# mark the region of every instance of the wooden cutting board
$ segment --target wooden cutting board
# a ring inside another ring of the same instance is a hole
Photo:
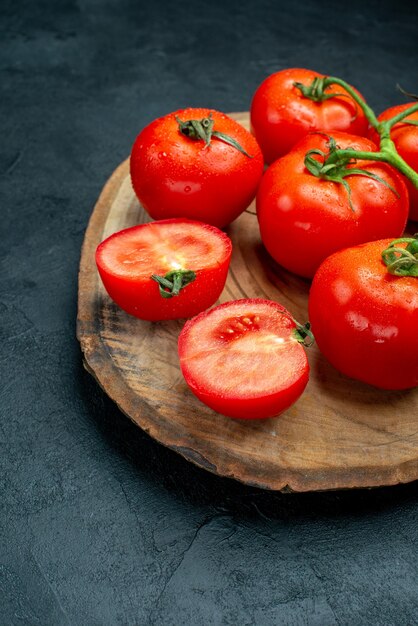
[[[214,473],[267,489],[303,491],[387,485],[418,479],[418,389],[404,392],[385,392],[346,378],[329,365],[315,346],[309,350],[311,377],[306,391],[296,404],[280,417],[259,421],[240,421],[221,416],[200,403],[187,388],[180,372],[177,355],[177,340],[183,321],[152,323],[132,318],[112,303],[101,284],[94,261],[95,248],[102,240],[118,230],[150,220],[134,196],[129,175],[129,162],[125,161],[115,171],[105,186],[93,211],[85,236],[80,263],[77,331],[86,367],[125,414],[154,438],[196,464]],[[299,321],[306,321],[309,283],[285,271],[274,263],[261,245],[254,205],[227,229],[234,246],[230,272],[220,302],[247,297],[259,297],[280,301]],[[231,115],[248,129],[249,123],[247,112]]]

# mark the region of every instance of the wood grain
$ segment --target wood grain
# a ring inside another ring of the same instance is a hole
[[[266,489],[303,491],[388,485],[415,480],[418,476],[418,389],[405,392],[384,392],[351,380],[341,375],[328,364],[315,347],[309,350],[311,378],[305,393],[293,407],[280,417],[258,422],[242,422],[223,417],[201,404],[189,391],[180,373],[177,357],[177,339],[183,321],[154,323],[137,320],[117,308],[106,294],[97,273],[94,260],[95,249],[102,240],[117,230],[150,220],[133,194],[129,174],[129,164],[126,160],[117,169],[106,184],[94,209],[86,233],[80,262],[77,332],[87,368],[124,413],[154,438],[209,471]],[[280,301],[298,320],[306,320],[309,283],[292,275],[279,267],[269,257],[261,244],[254,205],[226,230],[232,239],[234,248],[229,276],[220,302],[245,297],[261,297]],[[233,116],[248,129],[248,114],[240,113]]]

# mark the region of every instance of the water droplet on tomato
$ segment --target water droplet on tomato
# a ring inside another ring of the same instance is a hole
[[[163,159],[167,157],[167,154],[164,150],[163,152],[159,152],[158,157],[161,159]]]
[[[185,193],[189,193],[191,190],[191,188],[188,184],[186,187],[185,185],[184,191]]]

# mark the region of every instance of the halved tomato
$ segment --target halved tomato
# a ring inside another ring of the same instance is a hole
[[[300,396],[308,382],[309,367],[306,355],[297,335],[296,323],[284,307],[272,301],[259,299],[244,299],[225,303],[201,314],[186,323],[179,337],[179,353],[181,370],[190,389],[206,405],[222,414],[236,418],[251,419],[272,417],[281,413],[292,405]]]
[[[125,311],[141,319],[153,321],[191,317],[214,304],[222,291],[226,280],[232,249],[232,244],[228,236],[217,228],[200,222],[182,219],[171,219],[135,226],[115,233],[99,245],[96,252],[96,263],[105,288],[112,299]]]

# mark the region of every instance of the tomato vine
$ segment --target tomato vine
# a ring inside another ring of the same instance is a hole
[[[333,94],[325,92],[328,86],[335,85],[341,86],[351,97],[362,110],[369,123],[376,131],[380,138],[379,150],[375,152],[358,151],[350,148],[330,151],[325,157],[323,164],[326,173],[328,165],[333,165],[346,159],[346,163],[356,159],[385,162],[393,166],[411,181],[414,186],[418,189],[418,173],[406,163],[397,151],[395,145],[390,136],[391,128],[396,124],[402,121],[407,117],[418,110],[418,103],[412,105],[392,118],[384,121],[379,121],[371,107],[366,102],[347,82],[337,77],[327,76],[322,78],[316,77],[309,86],[294,82],[295,87],[299,89],[304,97],[317,101],[328,99],[342,94]],[[405,94],[414,98],[412,94]]]

